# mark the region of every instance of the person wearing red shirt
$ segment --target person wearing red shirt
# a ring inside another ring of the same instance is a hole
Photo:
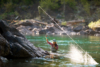
[[[51,51],[53,52],[57,52],[58,48],[58,44],[57,44],[55,39],[53,39],[53,43],[49,42],[47,38],[47,37],[46,35],[46,40],[49,45],[51,45]]]

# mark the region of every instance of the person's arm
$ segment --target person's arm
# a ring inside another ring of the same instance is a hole
[[[48,42],[47,35],[46,37],[46,41]]]
[[[52,43],[49,42],[47,38],[47,35],[46,38],[47,43],[51,45],[52,46],[53,46]]]

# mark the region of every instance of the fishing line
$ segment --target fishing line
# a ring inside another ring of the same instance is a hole
[[[54,21],[52,17],[45,11],[39,6],[38,5],[38,9],[41,8],[45,14],[47,14],[51,20],[53,20],[56,24],[57,26],[58,24],[58,26],[62,31],[66,33],[69,38],[73,40],[73,41],[78,47],[82,49],[85,54],[87,58],[88,57],[91,57],[92,58],[88,53],[87,51],[83,50],[77,43],[70,35],[68,35],[66,31],[62,28],[61,27],[58,23],[55,22],[57,21]],[[87,62],[88,60],[87,61],[85,57],[84,62]],[[98,64],[98,63],[97,62],[97,64]]]
[[[58,26],[62,31],[66,33],[69,38],[72,39],[75,44],[77,44],[77,46],[79,46],[85,53],[86,51],[81,48],[77,43],[71,36],[67,34],[65,30],[61,28],[61,26],[57,23],[55,22],[57,21],[54,21],[52,17],[45,11],[39,6],[37,7],[40,8],[41,8],[45,14],[47,14],[51,20],[53,20],[56,24],[57,26],[58,24]]]

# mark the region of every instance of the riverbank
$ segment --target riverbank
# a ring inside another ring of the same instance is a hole
[[[50,35],[89,35],[100,36],[99,28],[96,30],[95,31],[91,29],[86,25],[79,23],[81,24],[68,26],[64,25],[61,25],[59,22],[59,27],[57,24],[51,23],[53,22],[49,20],[48,22],[45,22],[32,19],[29,19],[20,21],[19,22],[14,24],[16,28],[17,29],[22,33],[20,34],[27,35],[34,35],[32,36],[39,35],[43,35],[41,34]],[[40,23],[41,22],[43,23]]]

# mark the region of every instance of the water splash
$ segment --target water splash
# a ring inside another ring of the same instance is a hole
[[[70,48],[70,50],[67,56],[67,54],[64,56],[70,58],[70,61],[73,63],[78,63],[86,65],[90,65],[90,64],[94,65],[99,64],[91,57],[93,56],[91,56],[86,52],[83,51],[76,46],[75,45],[71,45]]]

